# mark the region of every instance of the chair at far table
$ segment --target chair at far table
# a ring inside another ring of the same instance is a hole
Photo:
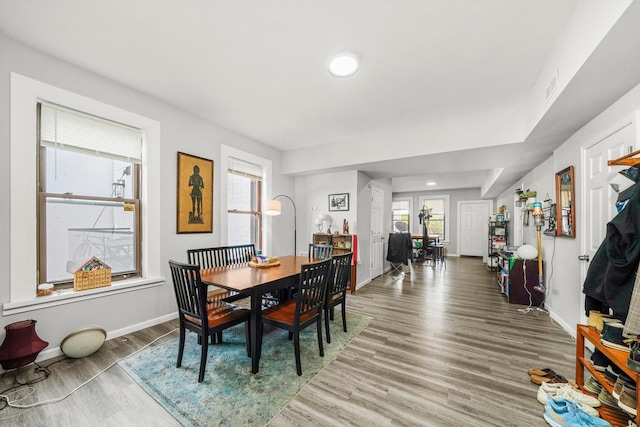
[[[176,367],[181,367],[184,348],[186,329],[198,334],[198,342],[201,347],[201,356],[198,383],[203,381],[205,372],[209,337],[213,340],[217,334],[230,327],[244,322],[247,346],[247,355],[251,356],[249,323],[250,311],[225,302],[221,300],[207,301],[207,286],[201,282],[200,269],[197,265],[185,264],[170,260],[169,263],[178,307],[180,332],[178,353]]]
[[[264,324],[271,325],[289,331],[289,340],[293,337],[296,366],[296,371],[298,376],[302,375],[300,351],[300,331],[316,323],[319,355],[324,356],[322,333],[322,310],[331,268],[331,259],[302,265],[297,291],[294,298],[262,311],[262,323],[259,328],[258,348],[254,351],[261,352]]]
[[[324,306],[325,326],[327,343],[331,342],[329,323],[330,320],[334,320],[334,307],[341,304],[342,322],[344,332],[347,332],[346,313],[346,296],[351,280],[351,268],[353,252],[332,256],[332,271],[328,282]]]
[[[327,259],[331,258],[333,251],[333,244],[319,244],[309,243],[309,260],[318,259]]]

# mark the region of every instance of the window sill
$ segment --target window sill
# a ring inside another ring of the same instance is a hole
[[[3,304],[3,310],[2,315],[5,316],[68,304],[97,298],[150,288],[162,285],[164,282],[164,277],[150,278],[134,279],[117,282],[111,286],[75,292],[71,289],[67,290],[54,291],[53,295],[37,297],[29,300],[15,302],[10,302]]]

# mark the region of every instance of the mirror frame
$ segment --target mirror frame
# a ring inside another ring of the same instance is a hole
[[[569,166],[555,174],[556,198],[556,236],[563,237],[575,238],[576,234],[575,208],[576,204],[574,185],[575,180],[574,177],[574,166]],[[562,176],[567,174],[569,175],[570,183],[570,197],[571,205],[570,220],[572,225],[571,229],[571,233],[564,233],[562,225],[562,211],[561,182]]]

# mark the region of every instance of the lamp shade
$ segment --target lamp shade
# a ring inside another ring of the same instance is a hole
[[[266,204],[264,211],[263,211],[265,215],[271,216],[275,216],[280,215],[282,210],[281,203],[279,200],[272,199],[267,201]]]
[[[538,250],[534,246],[527,244],[520,246],[517,251],[518,256],[523,259],[528,260],[534,259],[536,258],[538,254]]]
[[[39,353],[48,345],[48,342],[44,341],[37,336],[35,329],[36,320],[32,319],[13,323],[5,326],[6,334],[5,339],[0,348],[0,363],[3,369],[7,370],[17,368],[28,364],[34,361]]]

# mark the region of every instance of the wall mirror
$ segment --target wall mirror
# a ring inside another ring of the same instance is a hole
[[[559,236],[575,238],[575,207],[574,178],[574,170],[573,165],[555,174],[556,194],[556,214],[557,228],[556,235]]]

